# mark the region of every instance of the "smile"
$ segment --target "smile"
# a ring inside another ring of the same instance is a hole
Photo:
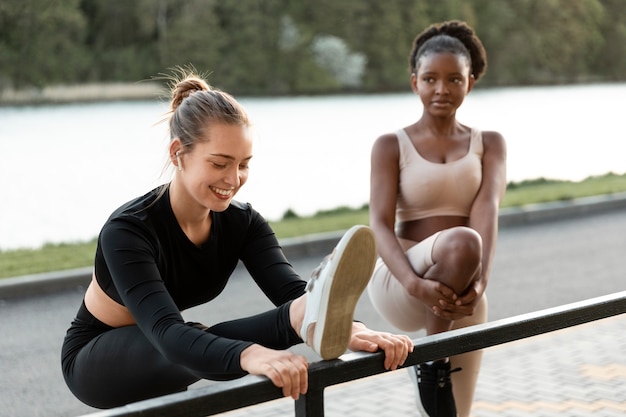
[[[212,191],[221,196],[228,196],[233,193],[232,192],[233,190],[231,189],[227,190],[214,187],[209,187]]]

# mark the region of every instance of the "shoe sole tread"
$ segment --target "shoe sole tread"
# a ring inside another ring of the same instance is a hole
[[[325,317],[327,323],[323,326],[324,330],[321,339],[319,352],[323,359],[334,359],[345,353],[351,334],[355,308],[371,277],[375,265],[376,253],[376,245],[373,233],[370,228],[360,228],[355,231],[348,241],[334,272]],[[367,263],[364,259],[372,261]]]

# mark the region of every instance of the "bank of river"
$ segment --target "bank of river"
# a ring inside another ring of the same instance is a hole
[[[163,94],[163,85],[153,82],[140,82],[138,83],[99,83],[76,85],[61,85],[19,90],[7,89],[0,91],[0,105],[7,106],[76,103],[81,102],[99,102],[125,100],[154,100]]]

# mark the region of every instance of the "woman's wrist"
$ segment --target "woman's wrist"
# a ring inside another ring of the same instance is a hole
[[[240,365],[241,369],[247,372],[248,368],[249,361],[253,360],[258,354],[259,350],[264,348],[260,345],[256,344],[252,344],[247,347],[241,351],[240,356]]]
[[[353,321],[352,326],[352,331],[353,333],[357,331],[363,330],[367,330],[368,329],[366,325],[359,321]]]
[[[413,274],[404,280],[403,285],[407,291],[410,295],[421,300],[423,299],[424,291],[423,278],[415,274]]]

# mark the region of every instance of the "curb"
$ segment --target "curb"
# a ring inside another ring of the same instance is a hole
[[[499,222],[499,228],[516,227],[538,223],[570,219],[605,212],[626,209],[626,192],[613,194],[575,199],[564,201],[529,205],[520,207],[500,209]],[[47,294],[65,290],[86,287],[91,279],[92,267],[75,269],[0,279],[0,300],[5,299]],[[330,253],[345,231],[332,232],[308,235],[302,237],[282,239],[280,243],[288,259],[311,256],[323,255]]]
[[[528,205],[501,209],[499,215],[499,227],[509,227],[533,224],[544,222],[568,219],[610,211],[626,209],[626,192],[610,194],[554,202]]]

